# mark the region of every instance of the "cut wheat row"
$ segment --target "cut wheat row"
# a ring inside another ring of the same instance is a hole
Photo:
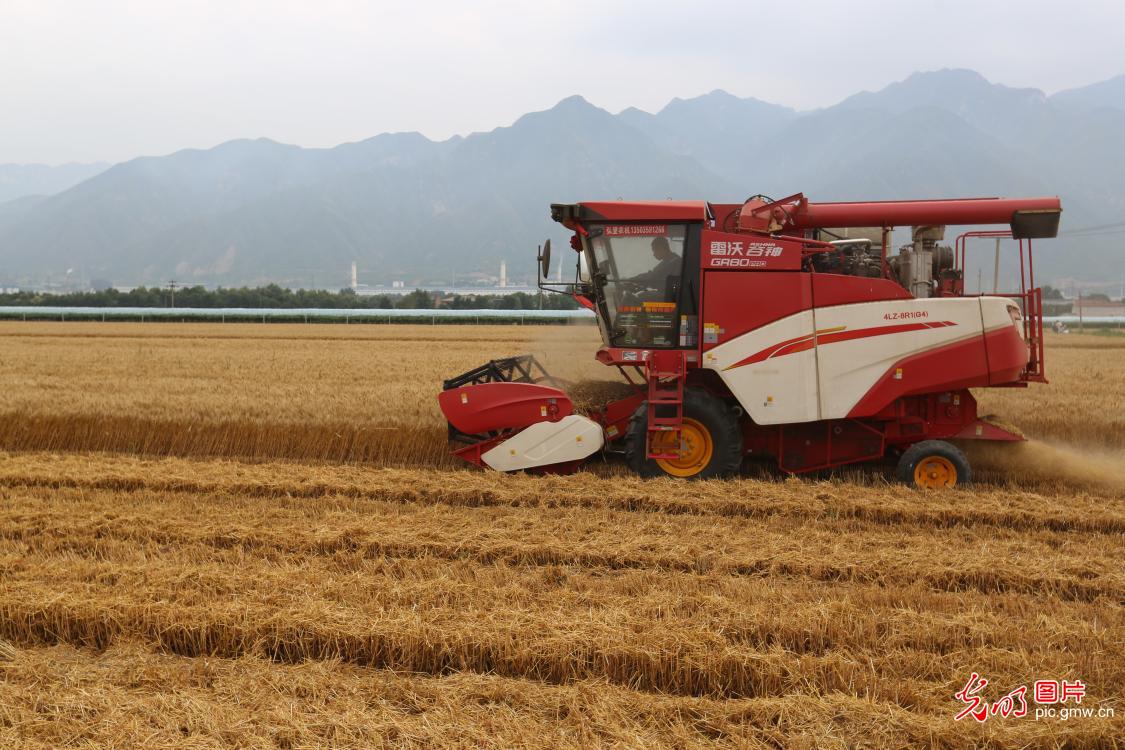
[[[1035,747],[1061,742],[1076,748],[1104,747],[1105,739],[1123,728],[1104,719],[1051,726],[1042,722],[1015,722],[963,725],[940,715],[922,714],[886,703],[837,694],[715,701],[707,699],[639,693],[594,680],[557,687],[495,676],[456,674],[436,679],[313,661],[289,666],[251,657],[234,660],[197,659],[155,654],[131,643],[98,654],[63,648],[14,649],[7,662],[2,662],[0,745],[51,749],[66,744],[108,746],[217,747],[336,746],[382,748],[505,748],[549,745],[560,748],[671,746],[687,748],[842,748],[858,746]]]
[[[994,545],[997,572],[980,565],[958,573],[942,555],[958,544],[981,547],[959,530],[892,535],[855,526],[853,544],[836,543],[840,531],[826,529],[818,541],[809,526],[775,534],[752,524],[703,524],[697,519],[570,518],[517,510],[410,512],[390,504],[372,518],[385,549],[443,528],[467,538],[468,558],[431,556],[368,556],[360,523],[342,516],[280,521],[265,512],[261,528],[236,532],[253,512],[234,510],[231,536],[191,541],[191,525],[204,503],[165,495],[151,505],[114,505],[108,496],[18,498],[20,510],[4,524],[23,528],[0,545],[11,564],[0,619],[5,636],[21,643],[67,642],[98,647],[135,638],[184,655],[258,653],[285,660],[338,658],[359,664],[437,673],[456,668],[561,682],[592,677],[662,692],[724,696],[852,689],[879,699],[944,703],[967,660],[1013,681],[1030,660],[1060,673],[1079,674],[1104,695],[1115,695],[1125,680],[1117,603],[1123,588],[1104,540],[1019,535]],[[1022,563],[1038,559],[1108,592],[1083,603],[1065,595],[1072,584],[1044,584],[1026,593],[992,593],[994,581],[1025,576]],[[686,538],[708,538],[712,547],[688,547],[683,554],[718,561],[711,570],[698,563],[685,570],[606,567],[622,551],[674,558]],[[739,575],[726,568],[720,550],[738,557],[739,540],[778,560],[782,574]],[[539,553],[519,537],[572,547],[569,564],[529,565]],[[484,563],[470,554],[490,536],[526,556]],[[868,556],[868,572],[838,581],[865,546],[886,549],[881,562]],[[243,542],[269,538],[268,525],[309,545],[307,549]],[[91,532],[82,536],[67,519],[51,515],[51,505],[86,519]],[[924,581],[954,572],[956,593],[944,593]],[[807,539],[816,563],[801,562],[790,538]],[[918,569],[919,581],[895,574],[896,565]],[[115,534],[123,517],[137,533]],[[989,587],[966,586],[975,576],[986,576]],[[1072,643],[1073,651],[1059,653],[1050,643]],[[596,532],[603,526],[633,544]],[[184,502],[177,514],[158,511]]]
[[[524,577],[486,582],[497,573],[464,572],[461,588],[446,586],[418,566],[397,565],[386,572],[425,577],[396,585],[385,577],[377,582],[388,590],[381,605],[368,586],[363,607],[355,595],[340,601],[330,592],[273,602],[266,592],[231,591],[230,580],[215,567],[197,566],[182,569],[165,586],[142,585],[136,572],[114,564],[79,565],[85,580],[21,581],[10,586],[0,606],[0,635],[19,645],[64,643],[98,649],[129,640],[143,641],[167,652],[187,656],[237,657],[251,654],[290,663],[308,660],[340,660],[363,666],[437,675],[458,671],[489,673],[559,684],[590,678],[661,694],[758,697],[802,692],[816,696],[837,691],[933,712],[944,708],[969,671],[985,671],[999,683],[1019,684],[1032,660],[1038,669],[1085,682],[1098,702],[1120,702],[1122,652],[1106,634],[1082,635],[1049,618],[1027,634],[1076,642],[1089,650],[1072,654],[1045,646],[1006,644],[1003,627],[977,643],[966,639],[959,648],[927,650],[890,645],[888,637],[854,647],[835,644],[806,653],[744,641],[757,627],[732,628],[724,635],[691,620],[687,605],[659,592],[659,576],[624,575],[614,588],[645,591],[618,603],[589,607],[584,619],[549,602],[580,606],[582,595],[571,587],[598,584],[590,575],[574,575],[562,585]],[[846,597],[863,598],[855,587],[845,584],[839,591],[840,604],[794,609],[810,626],[834,613],[840,621],[831,629],[837,641],[848,641],[847,625],[865,616],[846,604]],[[272,585],[309,586],[296,567],[283,566],[263,580]],[[501,609],[464,601],[470,584],[477,584],[477,596],[513,600]],[[747,585],[725,594],[760,594],[778,604],[786,598],[768,587]],[[536,586],[535,598],[514,597],[510,585]],[[362,567],[356,575],[333,574],[352,587],[361,587]],[[654,620],[644,623],[630,614],[629,605]],[[828,592],[808,586],[801,593],[808,598]],[[251,566],[252,575],[268,574],[262,566]],[[898,627],[919,627],[903,616]],[[898,594],[907,602],[917,597],[907,590]],[[763,607],[751,607],[747,615],[761,615]],[[184,582],[198,578],[203,585],[193,587]],[[518,610],[520,600],[536,608]]]
[[[484,595],[492,589],[524,591],[516,598],[505,592],[500,605],[482,602],[474,607],[479,613],[495,609],[488,619],[511,617],[505,605],[525,614],[573,603],[588,617],[604,611],[606,622],[638,629],[650,617],[669,628],[685,622],[761,650],[780,646],[795,654],[823,655],[836,648],[889,651],[907,649],[948,656],[968,644],[1006,640],[1010,646],[1036,651],[1042,642],[1064,635],[1073,648],[1093,656],[1104,655],[1118,618],[1113,617],[1113,597],[1080,604],[1050,594],[989,594],[970,589],[949,593],[933,587],[879,576],[874,584],[825,581],[820,568],[802,576],[765,574],[751,578],[732,575],[721,563],[708,572],[610,567],[599,571],[601,560],[618,561],[591,539],[588,550],[567,555],[587,565],[544,564],[528,569],[529,561],[542,560],[533,546],[485,565],[474,557],[471,540],[464,558],[421,556],[372,556],[362,543],[345,550],[336,538],[326,551],[310,539],[310,551],[286,552],[273,547],[247,547],[242,536],[221,536],[202,544],[178,544],[167,530],[169,519],[158,521],[155,533],[117,540],[96,517],[87,536],[71,541],[69,529],[48,527],[41,519],[28,520],[23,531],[6,539],[3,549],[21,555],[23,570],[10,576],[14,588],[63,590],[71,580],[78,595],[88,595],[96,581],[108,616],[118,601],[102,583],[152,592],[157,601],[175,601],[193,607],[205,601],[208,591],[189,584],[171,594],[147,571],[154,567],[178,572],[180,577],[204,577],[245,602],[266,601],[277,607],[316,607],[321,600],[338,602],[354,610],[384,613],[403,607],[453,616],[474,608],[473,593]],[[301,584],[301,597],[271,593],[268,584],[281,585],[270,569],[280,565],[294,573],[290,585]],[[686,603],[659,597],[646,610],[644,597],[657,585],[688,599]],[[245,571],[254,581],[241,581],[233,571],[216,578],[216,566]],[[639,609],[626,615],[618,611],[622,601],[632,599]],[[401,552],[407,543],[389,540],[379,547]],[[711,594],[706,608],[691,600]],[[706,550],[696,567],[705,569]],[[559,622],[574,619],[562,611]],[[42,580],[48,570],[54,583]],[[48,541],[29,542],[36,535]],[[402,587],[403,579],[417,585]]]
[[[145,459],[129,456],[34,453],[0,455],[0,486],[97,489],[141,493],[175,492],[229,495],[233,503],[253,503],[258,498],[269,499],[274,506],[296,501],[306,514],[314,507],[370,515],[369,502],[476,507],[583,508],[657,514],[769,519],[774,517],[861,521],[888,525],[913,524],[938,527],[995,527],[1018,530],[1091,532],[1125,534],[1125,495],[1107,490],[1076,492],[1072,486],[1038,491],[974,488],[970,490],[922,495],[898,485],[877,484],[863,488],[839,482],[730,480],[687,484],[673,481],[645,481],[626,476],[601,478],[587,473],[565,477],[505,475],[470,470],[452,471],[377,469],[363,466],[315,465],[287,462],[242,463],[222,460]],[[298,502],[302,499],[320,499],[316,505]]]
[[[891,527],[849,519],[812,521],[798,517],[767,520],[702,516],[650,514],[643,516],[621,511],[562,508],[545,509],[499,507],[475,509],[382,502],[371,502],[358,517],[354,512],[275,508],[258,500],[241,506],[225,496],[137,495],[122,502],[114,493],[35,490],[18,493],[18,509],[0,509],[0,537],[28,554],[59,555],[70,553],[104,556],[115,541],[123,551],[169,546],[209,560],[216,551],[231,549],[265,558],[352,555],[367,559],[424,558],[540,566],[553,565],[799,578],[908,585],[916,582],[941,591],[1011,592],[1079,601],[1125,597],[1125,577],[1106,555],[1102,537],[1054,531],[997,532],[995,528],[953,529],[907,523]],[[991,560],[966,559],[963,548],[990,548]],[[217,529],[213,517],[220,507],[225,520]]]

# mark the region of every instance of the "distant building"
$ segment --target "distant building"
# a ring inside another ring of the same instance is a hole
[[[1125,302],[1106,299],[1087,299],[1081,296],[1073,304],[1073,313],[1082,316],[1125,316]]]

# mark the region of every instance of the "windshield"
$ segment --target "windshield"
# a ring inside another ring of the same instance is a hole
[[[592,225],[587,245],[593,271],[599,306],[605,319],[607,344],[619,347],[659,347],[676,345],[678,330],[676,323],[677,303],[682,275],[685,231],[685,225],[628,224],[624,225]]]

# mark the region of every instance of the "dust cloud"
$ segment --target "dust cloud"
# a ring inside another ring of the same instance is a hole
[[[534,355],[552,376],[563,381],[573,382],[585,380],[620,379],[616,370],[607,367],[596,361],[595,354],[602,344],[597,327],[587,324],[572,324],[564,326],[550,325],[541,326],[527,342],[526,352]]]
[[[1019,443],[997,443],[982,441],[974,441],[963,446],[979,479],[1009,480],[1020,483],[1075,486],[1091,490],[1125,494],[1125,454],[1118,452],[1106,452],[1093,448],[1072,446],[1034,439]]]

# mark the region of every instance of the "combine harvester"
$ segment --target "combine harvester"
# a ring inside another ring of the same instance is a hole
[[[1058,198],[812,203],[799,194],[776,201],[758,195],[742,204],[720,205],[701,201],[592,202],[551,206],[552,218],[574,233],[570,245],[580,254],[572,284],[549,283],[550,241],[540,250],[541,288],[571,294],[596,313],[603,343],[596,360],[617,369],[633,387],[632,394],[585,415],[576,414],[570,397],[531,355],[495,361],[447,381],[439,400],[462,459],[501,471],[569,472],[598,451],[621,453],[635,472],[646,477],[710,478],[736,473],[746,457],[769,459],[788,474],[894,458],[900,480],[926,489],[968,484],[972,473],[965,455],[950,440],[1017,441],[1023,437],[980,418],[970,388],[1017,387],[1044,382],[1041,290],[1035,287],[1031,239],[1056,236],[1062,207]],[[998,296],[968,295],[964,289],[965,239],[984,236],[1019,240],[1020,290]],[[953,247],[939,245],[947,225],[1009,225],[1007,230],[961,234]],[[893,227],[911,227],[911,242],[889,258],[888,238]]]

